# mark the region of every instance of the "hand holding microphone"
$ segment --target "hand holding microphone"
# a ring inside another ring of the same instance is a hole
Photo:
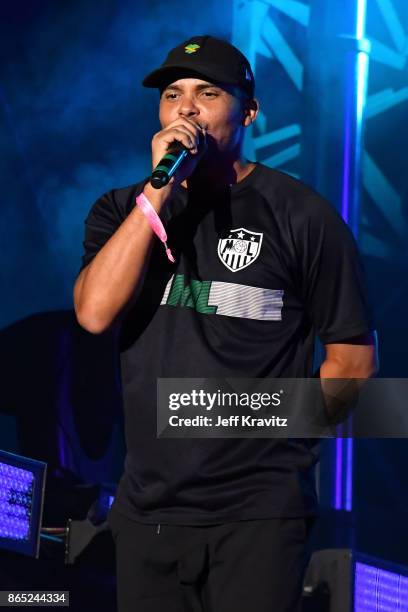
[[[186,118],[180,118],[153,136],[152,144],[153,170],[151,177],[150,182],[154,188],[159,189],[176,179],[178,183],[183,182],[187,177],[191,175],[206,150],[206,127]]]

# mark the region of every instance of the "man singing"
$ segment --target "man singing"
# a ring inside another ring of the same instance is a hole
[[[303,378],[312,376],[314,340],[317,334],[327,351],[319,372],[322,378],[368,378],[376,372],[375,338],[355,242],[345,223],[330,204],[304,184],[283,173],[242,157],[244,131],[256,120],[260,104],[254,97],[254,76],[246,56],[229,43],[210,36],[195,36],[170,51],[164,63],[145,78],[142,84],[160,91],[159,117],[161,128],[152,138],[152,169],[156,167],[176,140],[190,152],[167,185],[155,190],[148,177],[129,187],[111,190],[96,201],[86,219],[85,252],[73,293],[78,323],[96,335],[116,325],[119,331],[127,454],[122,478],[108,518],[116,545],[119,612],[286,612],[299,610],[305,564],[305,544],[317,510],[314,469],[318,456],[316,443],[307,439],[224,438],[166,439],[156,437],[156,384],[158,378]]]

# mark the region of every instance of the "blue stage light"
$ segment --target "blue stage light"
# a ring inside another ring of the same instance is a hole
[[[372,557],[352,549],[331,549],[317,550],[312,554],[306,574],[303,587],[304,595],[310,598],[324,591],[330,601],[330,610],[339,610],[358,612],[378,611],[387,612],[408,611],[408,568],[383,559]]]
[[[389,610],[393,612],[396,610],[408,610],[408,577],[403,575],[363,563],[357,562],[355,568],[354,612],[359,612],[375,610]]]
[[[38,556],[46,469],[45,463],[18,456],[13,454],[0,451],[0,548],[4,548],[32,556]]]
[[[364,38],[365,34],[366,14],[367,7],[366,6],[366,0],[358,0],[357,7],[356,33],[356,39],[360,39]]]

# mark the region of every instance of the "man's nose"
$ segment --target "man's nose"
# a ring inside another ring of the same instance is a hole
[[[184,97],[181,101],[180,104],[179,111],[178,111],[180,116],[185,116],[190,117],[195,116],[199,114],[199,111],[197,107],[193,98],[188,97]]]

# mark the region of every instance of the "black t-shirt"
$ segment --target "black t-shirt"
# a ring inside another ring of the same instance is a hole
[[[169,263],[162,243],[155,237],[143,288],[122,324],[120,346],[127,452],[124,471],[114,503],[116,510],[132,519],[147,523],[209,524],[226,521],[314,515],[317,506],[313,469],[318,458],[318,444],[313,440],[234,438],[165,439],[156,437],[156,378],[214,378],[311,377],[315,334],[325,343],[337,342],[374,329],[365,294],[361,265],[353,235],[333,207],[306,185],[278,171],[257,163],[253,171],[238,183],[218,192],[207,190],[193,193],[181,188],[161,213],[176,264]],[[141,192],[147,179],[136,185],[108,192],[95,203],[86,220],[85,254],[82,267],[86,266],[133,209],[136,194]]]

